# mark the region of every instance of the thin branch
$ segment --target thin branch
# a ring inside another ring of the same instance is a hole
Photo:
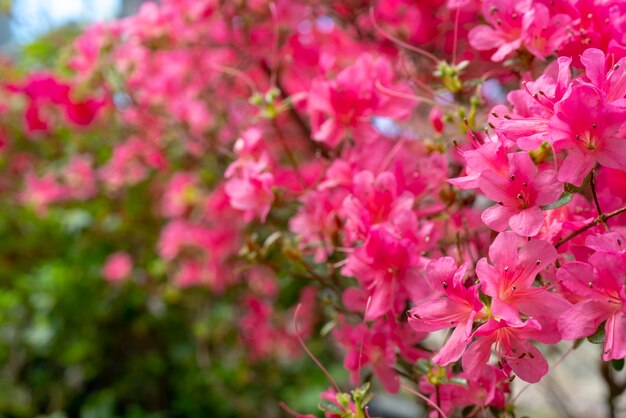
[[[599,217],[603,215],[603,212],[600,206],[599,201],[597,195],[595,184],[595,169],[591,171],[590,184],[590,186],[593,198],[597,212]],[[609,230],[609,227],[605,220],[601,220],[607,230]]]
[[[583,227],[573,232],[567,236],[556,243],[555,246],[557,248],[573,238],[581,234],[591,228],[601,223],[605,222],[609,219],[622,213],[626,212],[626,206],[621,208],[607,214],[601,214],[595,219],[591,222]]]

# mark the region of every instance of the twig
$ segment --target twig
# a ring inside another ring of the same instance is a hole
[[[626,212],[626,206],[621,208],[607,214],[601,214],[595,219],[591,222],[583,227],[573,232],[567,236],[556,243],[555,246],[557,248],[573,238],[579,235],[602,222],[606,222],[607,220],[624,212]]]
[[[599,201],[597,195],[595,184],[595,169],[591,171],[590,182],[590,186],[593,198],[598,215],[598,216],[602,216],[603,212],[600,206]],[[603,223],[607,231],[608,229],[609,231],[609,227],[605,220],[600,221]]]

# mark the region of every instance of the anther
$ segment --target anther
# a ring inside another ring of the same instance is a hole
[[[595,123],[593,123],[592,126],[594,129],[597,128],[597,124]]]
[[[593,284],[590,280],[588,283],[588,287],[591,288],[593,288]]]
[[[497,118],[499,118],[499,116],[496,112],[492,112],[491,115]]]
[[[493,123],[489,122],[488,124],[490,128],[495,129],[495,125]]]
[[[507,114],[503,116],[504,118],[510,120],[511,118],[511,116]]]
[[[511,181],[514,181],[515,180],[515,176],[513,175],[510,176]]]
[[[505,266],[504,269],[505,272],[508,272],[509,268],[509,266]]]
[[[534,359],[535,357],[532,352],[528,352],[528,356],[529,355],[531,359]]]
[[[523,187],[527,187],[529,185],[525,182],[523,182],[522,185]]]
[[[446,281],[444,281],[443,284],[443,288],[446,289],[447,289],[448,285]]]
[[[498,201],[497,204],[501,206],[503,206],[503,202],[502,201]]]
[[[517,195],[517,198],[522,199],[523,199],[523,195],[521,193]]]
[[[541,264],[541,260],[536,260],[536,265],[540,265]]]
[[[522,359],[526,356],[526,353],[523,353],[517,358],[521,360]]]

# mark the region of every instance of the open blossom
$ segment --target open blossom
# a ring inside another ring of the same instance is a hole
[[[408,110],[406,101],[390,97],[380,92],[376,86],[377,81],[386,87],[390,87],[393,80],[393,75],[390,63],[383,57],[376,58],[368,54],[359,57],[355,63],[338,74],[335,80],[330,81],[321,79],[312,82],[308,100],[308,110],[311,116],[313,139],[335,146],[344,139],[346,132],[351,132],[355,140],[366,141],[375,138],[376,134],[371,125],[372,116],[405,116]]]
[[[491,349],[495,344],[495,352],[500,357],[500,361],[508,366],[521,379],[530,383],[537,383],[548,372],[549,366],[542,353],[530,342],[541,328],[538,322],[530,320],[512,325],[504,320],[497,320],[490,318],[487,323],[480,326],[474,334],[477,338],[468,348],[463,356],[462,362],[464,370],[468,375],[477,375],[481,373],[491,354]]]
[[[347,262],[341,272],[345,275],[355,277],[372,298],[366,317],[372,319],[377,318],[389,312],[394,313],[400,312],[408,300],[416,300],[423,296],[426,290],[424,279],[419,269],[425,264],[416,252],[415,244],[408,239],[398,237],[383,227],[376,227],[371,230],[363,246],[355,249],[353,253],[348,257]]]
[[[626,96],[626,58],[621,58],[616,63],[614,57],[606,57],[603,51],[595,48],[589,48],[583,52],[580,58],[581,62],[585,68],[585,76],[592,84],[605,94],[606,102],[615,104],[621,107],[625,106],[622,101]]]
[[[555,106],[555,115],[550,124],[550,131],[554,146],[558,150],[568,150],[569,154],[559,169],[558,180],[581,186],[584,178],[595,166],[596,162],[607,167],[626,170],[626,136],[622,131],[622,127],[626,118],[626,108],[620,108],[607,102],[602,92],[592,85],[571,86],[564,99]]]
[[[603,355],[603,360],[620,359],[626,357],[626,289],[624,269],[625,258],[623,252],[607,251],[599,251],[591,256],[588,263],[575,261],[567,263],[557,271],[557,278],[562,285],[582,299],[570,309],[563,313],[559,321],[559,327],[564,339],[576,339],[586,337],[594,334],[599,326],[605,322],[604,329],[606,334]],[[621,239],[612,236],[616,241]]]
[[[244,212],[244,220],[248,222],[257,217],[264,223],[274,198],[273,188],[275,184],[275,179],[270,166],[271,161],[262,138],[260,129],[250,128],[236,141],[234,149],[239,158],[231,163],[225,172],[225,191],[229,198],[232,207]]]
[[[465,276],[468,265],[462,265],[458,269],[454,260],[449,256],[430,262],[426,270],[426,277],[433,287],[435,291],[434,295],[418,301],[409,312],[409,323],[413,329],[419,332],[430,332],[448,328],[454,328],[454,330],[442,348],[432,360],[436,363],[444,366],[459,359],[463,353],[472,336],[472,328],[474,321],[482,316],[483,305],[478,296],[478,285],[465,287]]]
[[[487,197],[496,202],[496,204],[485,210],[482,215],[482,220],[491,228],[500,232],[505,230],[509,227],[516,233],[523,236],[534,236],[539,232],[544,220],[544,214],[540,207],[554,202],[560,197],[563,191],[563,185],[556,180],[556,173],[552,170],[546,169],[539,172],[527,152],[508,153],[509,168],[506,176],[491,170],[482,172],[478,181],[478,186]]]
[[[355,174],[353,182],[353,192],[344,199],[341,212],[346,219],[346,230],[348,243],[356,240],[365,238],[373,225],[389,222],[402,231],[406,225],[410,230],[417,224],[412,211],[415,198],[409,191],[402,192],[394,174],[390,172],[383,172],[376,176],[371,172],[366,170]]]
[[[482,285],[480,291],[492,297],[490,312],[495,318],[504,320],[510,324],[521,324],[523,316],[535,318],[541,326],[541,335],[535,338],[543,342],[550,343],[556,343],[561,339],[557,329],[556,320],[560,314],[570,307],[569,303],[559,295],[550,291],[544,286],[538,287],[533,285],[538,274],[556,261],[557,254],[555,248],[547,242],[540,240],[529,241],[511,232],[502,232],[494,241],[489,250],[489,258],[493,264],[488,264],[486,257],[479,260],[476,266],[476,273]]]
[[[490,59],[494,61],[502,61],[511,53],[525,46],[529,52],[541,59],[555,52],[566,39],[568,25],[571,21],[570,17],[564,14],[556,14],[552,17],[547,6],[538,1],[528,0],[485,0],[482,5],[482,12],[489,25],[480,25],[472,29],[469,34],[469,43],[477,50],[488,50],[497,49]]]

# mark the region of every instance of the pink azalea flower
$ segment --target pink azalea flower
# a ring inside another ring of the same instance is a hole
[[[478,285],[465,287],[465,275],[469,265],[465,264],[458,268],[452,257],[444,257],[429,263],[426,270],[426,277],[433,287],[436,293],[434,295],[418,301],[410,311],[408,319],[409,323],[414,330],[420,332],[431,332],[443,329],[454,328],[454,330],[442,348],[433,359],[435,363],[444,366],[458,360],[463,353],[472,336],[472,327],[475,319],[480,318],[483,306],[478,296]]]
[[[390,63],[384,58],[375,58],[368,53],[359,57],[355,63],[338,74],[335,80],[330,81],[322,79],[314,80],[311,85],[308,100],[308,111],[311,117],[313,137],[316,141],[324,142],[333,147],[340,143],[344,138],[346,132],[351,131],[355,140],[364,141],[375,138],[377,134],[371,125],[371,116],[394,116],[398,117],[406,115],[409,109],[405,100],[392,98],[380,92],[376,86],[377,81],[386,87],[392,88],[393,75]]]
[[[469,41],[473,48],[480,50],[487,50],[498,49],[491,57],[492,61],[502,61],[511,53],[524,46],[535,56],[542,59],[553,53],[566,40],[568,24],[572,21],[569,16],[562,14],[551,16],[548,8],[543,4],[529,0],[485,0],[482,6],[482,13],[489,25],[480,25],[472,29],[468,36]]]
[[[499,138],[505,138],[515,142],[522,150],[531,151],[536,149],[545,142],[549,143],[552,139],[548,128],[550,119],[554,114],[555,105],[562,99],[571,83],[571,57],[561,57],[548,65],[541,76],[534,81],[523,82],[522,88],[508,93],[507,100],[513,107],[511,112],[504,106],[498,106],[492,110],[490,121],[494,126]]]
[[[366,237],[370,229],[374,225],[388,222],[400,227],[407,223],[412,227],[416,224],[416,220],[410,221],[407,217],[415,216],[412,211],[415,199],[411,193],[405,191],[401,193],[394,174],[390,172],[382,172],[375,177],[371,171],[362,171],[355,175],[353,181],[353,192],[344,199],[341,213],[346,219],[345,230],[348,244]]]
[[[509,141],[497,141],[488,140],[474,149],[465,150],[459,151],[465,162],[465,176],[449,179],[448,182],[462,189],[471,189],[478,188],[480,175],[485,171],[489,170],[502,175],[507,175],[509,165],[507,156],[512,149],[512,143]]]
[[[401,312],[408,300],[416,300],[423,296],[426,289],[423,278],[419,270],[424,264],[416,250],[413,242],[405,238],[399,238],[384,228],[380,227],[373,227],[370,232],[363,246],[355,249],[353,253],[348,257],[347,262],[342,270],[342,274],[356,278],[372,298],[366,317],[370,319],[375,319],[389,312],[396,313]]]
[[[580,58],[581,62],[585,68],[585,75],[593,85],[605,94],[606,103],[613,103],[619,106],[623,107],[626,103],[621,102],[617,104],[613,102],[621,101],[626,95],[626,58],[622,58],[616,62],[606,58],[604,52],[595,48],[591,48],[584,51]],[[607,65],[609,68],[608,72],[606,69]]]
[[[362,324],[352,327],[344,323],[333,330],[333,334],[337,340],[347,352],[344,359],[344,366],[350,373],[351,382],[355,385],[359,384],[359,375],[362,368],[370,365],[388,392],[395,393],[399,390],[400,385],[398,377],[392,368],[396,363],[396,357],[393,344],[383,323],[379,322],[371,329]]]
[[[559,322],[559,327],[564,339],[577,339],[592,335],[601,324],[606,321],[604,328],[606,333],[604,347],[603,360],[607,361],[626,357],[626,290],[624,268],[625,258],[623,254],[613,252],[599,251],[590,257],[589,263],[574,261],[563,265],[557,272],[557,278],[564,287],[583,299],[561,315]]]
[[[556,113],[550,123],[550,131],[556,150],[569,150],[569,154],[559,170],[558,179],[578,186],[582,184],[584,178],[595,166],[596,162],[607,167],[626,170],[626,139],[620,131],[626,118],[626,109],[619,108],[607,102],[603,94],[594,86],[585,84],[571,87],[561,102],[556,105],[555,109]]]
[[[556,261],[557,253],[554,247],[545,241],[539,240],[528,241],[512,232],[502,232],[494,241],[489,250],[489,257],[493,264],[488,264],[486,257],[479,260],[476,266],[476,273],[482,284],[481,291],[492,298],[490,312],[495,318],[504,320],[510,324],[518,324],[522,321],[520,312],[527,316],[532,317],[541,324],[541,335],[536,338],[543,342],[554,343],[561,339],[557,327],[555,318],[571,306],[566,300],[556,293],[551,292],[545,287],[535,287],[533,284],[538,274]]]
[[[548,372],[549,366],[541,352],[527,340],[533,338],[541,328],[538,322],[534,320],[529,320],[522,323],[510,324],[503,320],[498,321],[490,317],[488,322],[478,328],[474,334],[477,338],[475,342],[470,345],[463,356],[462,362],[465,373],[476,376],[480,374],[488,361],[491,354],[491,348],[495,343],[495,352],[500,357],[500,361],[510,367],[520,379],[530,383],[537,383]]]
[[[110,282],[120,282],[127,278],[131,273],[133,266],[132,260],[128,253],[124,252],[116,252],[108,257],[102,269],[102,274],[105,279]]]
[[[524,236],[532,236],[537,235],[544,221],[544,214],[539,206],[555,202],[561,195],[563,191],[563,185],[556,180],[556,173],[552,170],[543,170],[537,173],[537,168],[526,151],[508,154],[509,165],[507,177],[490,170],[482,172],[478,181],[479,188],[486,196],[497,203],[484,211],[481,219],[492,229],[501,232],[509,227],[518,234]]]

